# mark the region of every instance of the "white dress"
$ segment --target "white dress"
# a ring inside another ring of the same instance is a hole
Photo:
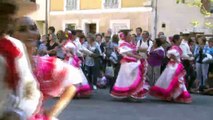
[[[0,84],[1,85],[0,89],[0,117],[3,111],[9,107],[10,106],[17,107],[21,109],[26,113],[27,117],[29,117],[33,115],[36,111],[40,104],[41,100],[41,94],[38,88],[38,86],[35,78],[33,75],[32,71],[26,51],[26,49],[23,43],[22,43],[18,40],[14,38],[6,36],[5,39],[12,43],[13,47],[16,47],[20,53],[20,55],[15,57],[15,62],[14,60],[16,70],[19,77],[20,78],[18,82],[17,86],[15,86],[16,90],[15,91],[15,97],[7,97],[14,95],[14,91],[10,88],[9,89],[5,83],[5,77],[3,76],[7,75],[7,72],[3,72],[8,68],[5,68],[5,64],[8,64],[4,55],[0,54],[1,61],[0,64],[1,71]],[[0,40],[0,44],[4,44],[4,46],[8,46],[1,41],[3,40]],[[9,102],[8,101],[9,98],[9,101],[13,101],[13,104]],[[26,93],[29,92],[26,90],[30,90],[30,94]],[[0,48],[0,51],[4,49],[5,48]],[[11,100],[11,98],[13,99],[15,100]],[[12,76],[14,75],[9,75]]]
[[[126,53],[134,53],[135,48],[130,43],[124,42],[120,43],[118,50],[119,48],[119,53],[123,55],[123,57],[121,61],[121,66],[116,80],[115,84],[112,89],[111,94],[112,97],[119,98],[127,98],[131,97],[136,99],[140,99],[144,98],[148,89],[148,87],[146,83],[145,82],[146,76],[145,78],[147,65],[145,60],[138,60],[134,58],[130,57],[127,56]]]
[[[68,58],[67,61],[68,64],[74,66],[75,68],[76,69],[72,72],[75,74],[79,74],[81,76],[80,79],[82,81],[81,83],[77,85],[77,91],[76,96],[79,97],[87,97],[91,95],[92,91],[92,89],[89,84],[87,79],[82,70],[80,66],[81,62],[77,55],[77,54],[79,50],[78,48],[79,44],[78,46],[73,42],[69,41],[68,43],[67,41],[67,45],[66,43],[64,47],[66,49],[68,49],[72,51],[73,56]]]
[[[35,56],[34,59],[35,62],[34,73],[40,85],[40,89],[44,96],[45,97],[56,97],[61,95],[66,87],[68,87],[71,85],[76,85],[81,83],[82,82],[81,75],[79,74],[75,74],[77,73],[73,71],[77,71],[76,68],[68,64],[57,58],[53,57],[43,56],[45,57]]]
[[[181,64],[180,57],[182,53],[181,48],[177,46],[173,46],[167,53],[168,58],[170,58],[171,55],[174,55],[176,57],[177,61],[171,61],[171,59],[166,68],[161,75],[154,86],[150,89],[150,94],[161,99],[169,101],[174,101],[178,102],[189,103],[192,101],[189,93],[186,88],[185,83],[185,78],[184,80],[185,73],[184,66]]]

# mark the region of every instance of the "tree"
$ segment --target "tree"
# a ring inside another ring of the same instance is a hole
[[[177,3],[185,4],[191,7],[199,7],[200,9],[201,14],[205,17],[210,17],[211,15],[210,9],[209,7],[210,5],[213,1],[213,0],[176,0],[176,4]],[[208,21],[204,23],[207,28],[213,28],[213,23],[209,21]],[[199,25],[199,21],[195,20],[190,23],[195,27]]]

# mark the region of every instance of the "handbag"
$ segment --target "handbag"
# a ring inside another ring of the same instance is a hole
[[[10,107],[10,104],[6,110],[5,110],[3,114],[0,118],[0,120],[27,120],[27,116],[25,112],[19,108],[18,107],[16,95],[15,91],[14,94],[12,94],[8,95],[8,99],[7,102],[12,104],[11,105]]]
[[[27,119],[26,115],[24,111],[18,108],[13,108],[11,109],[10,109],[4,112],[3,116],[0,118],[0,120],[27,120]]]
[[[207,57],[203,58],[202,63],[208,64],[213,62],[213,58],[210,54],[206,54],[206,56]]]
[[[108,77],[114,77],[114,70],[113,66],[111,66],[107,65],[105,71],[105,76]]]
[[[118,57],[116,53],[114,52],[112,52],[109,59],[111,59],[109,60],[115,64],[119,63],[118,62]]]

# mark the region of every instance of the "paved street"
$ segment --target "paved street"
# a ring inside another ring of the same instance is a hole
[[[171,103],[160,101],[151,97],[149,97],[143,101],[139,103],[132,103],[124,101],[117,101],[110,97],[107,90],[96,90],[93,95],[90,99],[77,99],[73,100],[65,111],[59,116],[60,120],[213,120],[213,96],[209,96],[193,95],[193,104],[183,104]],[[48,101],[47,106],[53,104],[54,100],[50,100],[52,101]]]

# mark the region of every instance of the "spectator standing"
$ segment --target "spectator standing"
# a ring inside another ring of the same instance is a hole
[[[204,60],[203,62],[204,58],[208,57],[207,55],[209,51],[209,48],[207,44],[206,46],[206,38],[204,37],[199,37],[197,42],[199,43],[195,46],[194,56],[195,56],[196,65],[197,79],[197,81],[198,79],[200,83],[199,84],[199,91],[203,92],[202,91],[206,88],[205,84],[206,86],[206,81],[208,78],[208,72],[209,64],[204,62]]]
[[[47,48],[46,43],[47,45],[47,39],[46,35],[43,35],[41,38],[41,43],[38,48],[38,55],[42,56],[47,55]]]
[[[110,27],[107,31],[106,35],[110,36],[111,39],[113,35],[112,30]],[[104,37],[106,36],[104,35],[103,35]]]
[[[59,30],[56,35],[57,35],[58,41],[58,48],[56,52],[56,55],[59,59],[64,60],[65,56],[63,49],[64,44],[65,46],[66,40],[65,33],[61,30]]]
[[[88,77],[89,82],[93,88],[93,89],[97,89],[97,74],[96,63],[98,62],[96,62],[99,58],[101,54],[100,46],[99,45],[95,40],[95,35],[94,35],[90,33],[89,33],[87,37],[87,43],[86,41],[83,45],[83,52],[84,52],[86,56],[85,59],[85,63],[83,64],[85,64],[87,75],[87,79]]]
[[[143,32],[141,27],[137,27],[139,28],[136,28],[136,42],[141,41],[142,41],[143,37],[142,36],[142,32]]]
[[[152,87],[154,85],[157,80],[160,76],[161,70],[160,72],[161,68],[162,62],[165,56],[165,52],[163,47],[161,46],[162,44],[160,39],[155,39],[154,44],[150,52],[150,54],[148,58],[148,64],[149,62],[148,69],[148,77],[149,83]]]
[[[46,45],[47,47],[47,54],[50,56],[56,56],[57,51],[58,47],[58,43],[56,42],[57,40],[57,38],[55,34],[50,34],[49,36],[49,40]]]
[[[55,27],[51,26],[48,28],[48,34],[55,34]]]
[[[137,38],[136,34],[133,34],[131,35],[132,39],[132,44],[136,46],[137,44],[137,39],[135,38]]]
[[[162,43],[162,47],[163,47],[165,52],[165,56],[162,63],[161,68],[161,74],[163,72],[166,67],[167,63],[168,65],[169,60],[166,56],[167,52],[171,46],[171,45],[167,40],[167,38],[164,34],[163,36],[161,32],[159,32],[159,36],[161,37],[159,37]]]
[[[186,71],[185,80],[186,78],[187,85],[187,89],[190,90],[196,78],[196,75],[192,65],[192,62],[194,59],[193,55],[191,51],[188,43],[189,39],[189,33],[184,33],[182,36],[182,41],[180,45],[180,47],[182,51],[183,52],[181,57],[182,59],[182,64],[183,64]]]
[[[141,40],[137,42],[137,48],[140,55],[145,59],[147,59],[147,55],[148,55],[152,47],[153,43],[153,41],[151,40],[149,36],[149,32],[148,31],[144,31],[142,35],[143,39],[141,39]]]
[[[165,36],[164,32],[159,32],[158,34],[158,38],[160,38],[160,36],[164,35]]]

